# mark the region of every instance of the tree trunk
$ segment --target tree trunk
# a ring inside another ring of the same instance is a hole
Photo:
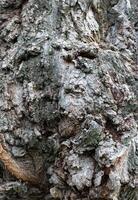
[[[123,0],[18,0],[0,0],[0,40],[1,44],[0,63],[0,154],[0,199],[5,200],[21,199],[30,200],[38,199],[87,200],[137,200],[138,172],[138,163],[137,106],[137,62],[136,37],[138,29],[137,14],[137,1]]]

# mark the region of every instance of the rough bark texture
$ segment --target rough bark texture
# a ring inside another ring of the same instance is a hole
[[[0,131],[1,135],[0,148],[0,200],[15,199],[34,200],[41,199],[48,200],[52,199],[73,200],[138,200],[138,148],[137,119],[137,50],[136,39],[138,39],[138,17],[137,0],[83,0],[0,0],[0,41],[1,45],[0,54]]]

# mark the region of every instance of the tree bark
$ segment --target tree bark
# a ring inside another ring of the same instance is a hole
[[[137,125],[137,49],[136,41],[137,30],[137,13],[136,2],[128,0],[49,0],[1,0],[0,5],[0,40],[1,44],[0,57],[0,125],[1,138],[0,147],[0,165],[1,169],[0,176],[1,181],[0,190],[1,199],[53,199],[74,200],[101,199],[112,200],[137,199],[138,172],[137,170],[138,164],[137,148],[138,144]]]

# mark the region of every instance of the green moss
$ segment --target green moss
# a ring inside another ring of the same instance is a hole
[[[137,188],[133,188],[129,186],[125,186],[127,187],[122,187],[121,192],[120,190],[120,195],[119,200],[137,200],[138,198],[138,189]]]
[[[122,106],[122,113],[125,117],[127,115],[125,114],[135,113],[133,114],[137,113],[138,107],[137,103],[135,102],[126,102],[126,104],[123,108]]]
[[[134,103],[131,104],[130,102],[126,107],[126,111],[129,112],[136,112],[138,109],[138,105]]]
[[[94,128],[91,130],[87,131],[82,139],[82,144],[85,148],[86,147],[96,148],[101,140],[101,134],[98,129]]]
[[[53,49],[51,48],[49,48],[48,53],[49,55],[53,55],[54,53]]]
[[[26,193],[27,191],[27,187],[24,185],[20,184],[16,184],[14,185],[13,183],[13,186],[9,186],[9,187],[6,192],[6,195],[9,196],[13,196],[13,198],[17,196],[21,196],[21,195]]]
[[[44,140],[40,143],[39,144],[39,151],[42,152],[43,155],[44,153],[45,161],[46,164],[54,162],[56,157],[57,157],[58,151],[59,150],[58,147],[57,142],[53,139],[46,139],[48,140]]]

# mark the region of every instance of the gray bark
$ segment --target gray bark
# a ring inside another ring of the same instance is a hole
[[[137,52],[136,47],[137,23],[137,1],[121,0],[15,0],[0,0],[0,40],[1,44],[0,55],[0,177],[0,200],[12,199],[20,199],[31,200],[36,199],[89,200],[137,200],[138,172],[138,156],[137,111]]]

